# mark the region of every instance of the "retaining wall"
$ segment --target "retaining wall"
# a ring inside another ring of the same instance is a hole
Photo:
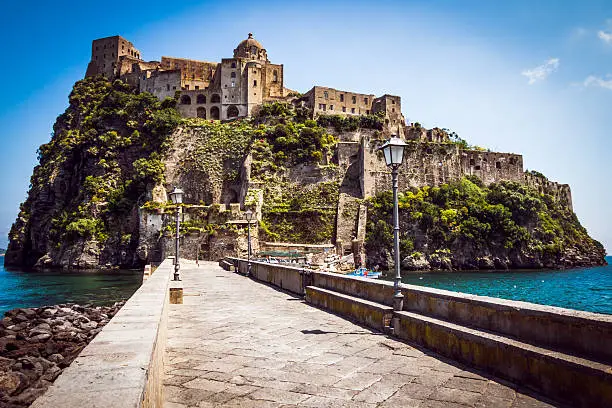
[[[165,260],[134,294],[104,328],[89,344],[46,392],[31,405],[32,408],[95,408],[99,407],[144,408],[163,406],[162,384],[163,378],[163,363],[166,343],[169,281],[173,268],[170,260]]]

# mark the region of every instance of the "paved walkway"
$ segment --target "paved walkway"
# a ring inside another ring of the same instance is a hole
[[[206,263],[183,265],[184,305],[170,305],[166,375],[164,389],[167,408],[204,407],[395,407],[546,407],[550,405],[516,391],[516,387],[491,378],[484,377],[453,362],[366,329],[334,315],[307,305],[300,299],[244,277],[221,269],[215,263]]]

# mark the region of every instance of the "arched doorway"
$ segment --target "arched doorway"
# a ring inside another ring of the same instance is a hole
[[[206,108],[202,107],[198,107],[197,110],[197,117],[200,118],[206,119]]]
[[[186,95],[182,95],[180,101],[181,104],[191,104],[191,100],[190,96]]]
[[[227,118],[234,118],[238,116],[239,114],[238,108],[234,105],[232,105],[228,107],[227,112]]]
[[[219,107],[215,107],[217,106],[211,108],[210,113],[211,119],[215,120],[219,120],[220,116],[220,114]]]

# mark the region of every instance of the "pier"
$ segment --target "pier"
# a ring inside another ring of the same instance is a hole
[[[229,258],[220,264],[183,262],[180,282],[170,281],[173,270],[170,260],[165,260],[122,309],[33,407],[158,407],[179,408],[202,407],[286,407],[297,406],[324,407],[543,407],[570,404],[577,406],[605,406],[612,393],[608,349],[598,345],[609,341],[611,320],[606,316],[416,287],[403,286],[406,309],[395,313],[385,300],[392,291],[390,283],[253,262],[251,277],[244,276],[246,261]],[[170,289],[183,288],[182,304],[170,304]]]

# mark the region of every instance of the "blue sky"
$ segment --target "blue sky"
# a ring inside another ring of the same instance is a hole
[[[48,141],[54,120],[65,108],[73,82],[83,77],[94,38],[120,34],[134,43],[146,60],[158,60],[163,55],[215,61],[231,56],[235,46],[251,32],[264,45],[272,62],[285,64],[285,86],[303,92],[315,84],[379,95],[387,92],[402,96],[403,112],[408,120],[451,129],[472,143],[500,151],[522,153],[526,168],[539,170],[551,179],[571,184],[575,211],[586,229],[612,253],[612,190],[608,179],[612,174],[612,158],[609,152],[612,97],[612,1],[407,1],[399,2],[267,1],[240,1],[208,2],[192,0],[100,3],[40,0],[36,2],[8,2],[0,16],[0,32],[4,41],[0,77],[4,80],[0,97],[0,163],[4,180],[4,198],[0,203],[0,246],[5,247],[9,229],[26,194],[38,146]]]

